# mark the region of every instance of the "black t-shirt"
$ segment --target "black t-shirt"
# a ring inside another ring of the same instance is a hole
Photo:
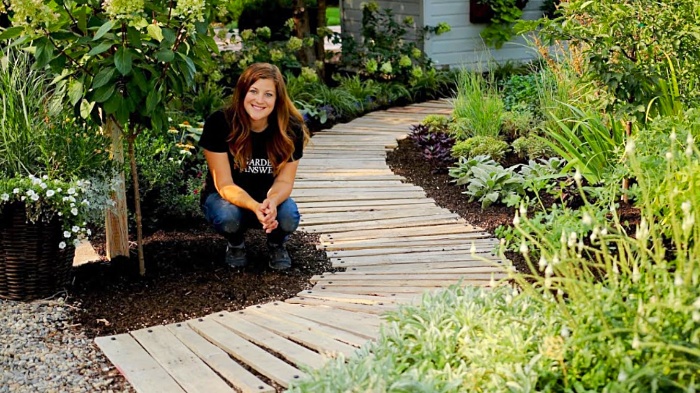
[[[199,146],[209,151],[219,153],[227,152],[234,183],[244,189],[256,201],[261,202],[267,197],[267,193],[274,181],[273,169],[269,161],[267,153],[267,143],[278,129],[276,121],[271,121],[266,130],[258,133],[254,131],[250,133],[252,144],[252,157],[248,162],[245,170],[241,171],[234,167],[234,158],[230,151],[227,139],[231,131],[231,127],[223,111],[217,111],[210,115],[205,122],[203,132],[200,138]],[[295,149],[289,161],[296,161],[303,157],[303,132],[301,127],[292,127],[294,144]],[[210,170],[208,171],[202,200],[208,195],[217,192]]]

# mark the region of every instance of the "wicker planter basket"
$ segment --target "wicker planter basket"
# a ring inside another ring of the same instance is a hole
[[[63,240],[63,230],[60,222],[57,218],[49,222],[39,222],[35,223],[27,222],[25,206],[21,203],[16,203],[4,207],[0,213],[0,298],[12,300],[26,301],[49,297],[55,294],[69,284],[72,264],[76,249],[70,244],[62,250],[57,246]]]

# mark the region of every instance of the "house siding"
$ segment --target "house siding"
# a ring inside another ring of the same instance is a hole
[[[484,44],[480,34],[486,24],[473,24],[469,22],[469,0],[410,0],[408,1],[378,1],[380,8],[391,8],[399,21],[409,16],[413,18],[416,26],[435,26],[442,21],[451,25],[451,31],[439,36],[429,36],[422,47],[437,67],[462,67],[487,69],[490,63],[520,62],[529,61],[536,58],[536,53],[521,36],[505,44],[499,50]],[[342,32],[352,36],[361,43],[361,29],[362,15],[361,6],[368,0],[341,0]],[[543,0],[530,0],[523,11],[523,19],[536,19],[540,17]],[[410,34],[405,39],[416,41],[415,34]]]

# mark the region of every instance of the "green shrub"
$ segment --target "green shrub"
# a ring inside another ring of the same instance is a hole
[[[531,132],[534,127],[534,118],[531,112],[525,111],[507,111],[503,113],[503,121],[501,127],[501,135],[510,140],[515,139],[520,136],[527,135]]]
[[[431,132],[446,132],[449,124],[450,124],[450,119],[448,116],[440,115],[427,115],[420,124],[426,125]]]
[[[448,133],[455,137],[458,140],[465,140],[469,138],[471,134],[470,127],[470,123],[467,119],[461,118],[457,118],[448,124]]]
[[[456,143],[452,149],[452,155],[455,157],[465,157],[469,158],[481,155],[485,155],[496,161],[502,160],[509,148],[508,144],[504,141],[488,136],[476,136]]]
[[[507,111],[511,111],[517,108],[521,108],[531,112],[536,112],[539,108],[538,91],[537,93],[539,75],[535,73],[524,75],[511,75],[500,83],[501,93],[503,97],[504,107]]]
[[[531,160],[542,158],[547,158],[552,156],[555,154],[552,148],[541,138],[534,135],[527,135],[519,138],[513,141],[511,145],[513,151],[517,156]]]

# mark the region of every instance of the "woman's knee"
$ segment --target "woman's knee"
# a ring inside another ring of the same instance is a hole
[[[224,200],[218,194],[208,197],[203,206],[203,213],[207,219],[217,232],[232,234],[238,232],[242,229],[242,222],[243,216],[240,208]]]
[[[277,207],[277,220],[279,224],[278,228],[284,232],[289,233],[294,232],[299,225],[300,219],[300,214],[297,207],[296,203],[290,197]]]

